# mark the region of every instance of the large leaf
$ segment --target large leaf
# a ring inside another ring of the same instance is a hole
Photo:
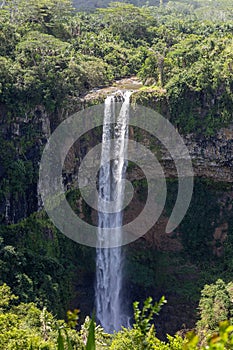
[[[96,350],[95,341],[95,326],[93,316],[92,319],[90,323],[89,330],[89,332],[86,346],[86,350]]]
[[[63,338],[61,333],[61,329],[59,329],[58,332],[59,332],[58,337],[57,344],[58,342],[58,349],[56,350],[65,350]]]

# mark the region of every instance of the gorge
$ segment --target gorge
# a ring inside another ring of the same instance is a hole
[[[174,180],[176,175],[175,168],[165,149],[158,145],[154,145],[154,151],[159,152],[159,160],[163,167],[171,189],[166,208],[161,218],[155,227],[139,242],[129,246],[125,266],[125,284],[123,294],[127,295],[129,302],[140,298],[135,289],[142,289],[142,295],[147,296],[145,284],[149,284],[153,295],[165,292],[169,299],[169,317],[164,307],[165,316],[161,315],[161,319],[172,317],[172,322],[162,329],[169,331],[174,331],[179,328],[179,322],[193,324],[192,318],[187,316],[195,306],[197,291],[193,291],[192,303],[184,301],[182,297],[175,297],[168,277],[174,256],[178,257],[187,254],[187,261],[191,259],[191,252],[199,251],[222,260],[225,245],[232,226],[231,204],[232,200],[232,142],[233,134],[231,126],[227,128],[222,128],[213,136],[191,134],[183,135],[192,157],[196,180],[194,196],[190,210],[180,228],[171,235],[165,235],[164,231],[169,211],[170,202],[175,200],[176,186]],[[58,234],[43,218],[43,229],[39,220],[38,225],[38,232],[30,236],[30,218],[24,223],[19,223],[23,218],[27,218],[38,206],[36,182],[28,182],[25,194],[21,193],[17,196],[13,192],[3,201],[0,209],[5,223],[17,225],[7,229],[8,234],[3,239],[9,244],[23,244],[21,233],[23,225],[28,226],[27,244],[40,253],[33,240],[41,240],[39,230],[43,230],[45,239],[48,245],[54,244],[54,239]],[[33,112],[33,117],[29,120],[16,118],[9,124],[3,116],[1,123],[4,138],[13,139],[20,148],[20,141],[26,134],[31,127],[39,129],[42,136],[34,139],[34,146],[29,148],[27,152],[27,157],[32,160],[35,174],[39,158],[39,149],[45,142],[54,128],[54,117],[41,106],[37,106]],[[82,141],[82,150],[80,144],[75,144],[66,159],[64,173],[64,182],[67,188],[74,188],[74,193],[70,189],[68,195],[74,210],[78,210],[80,216],[97,224],[98,218],[96,214],[90,211],[75,189],[79,163],[85,155],[84,150],[95,145],[96,139],[100,141],[101,134],[94,132]],[[83,313],[90,313],[95,303],[95,292],[94,288],[95,280],[95,253],[90,250],[91,261],[90,268],[86,270],[79,266],[79,280],[75,283],[78,295],[77,301]],[[143,205],[142,198],[146,190],[141,170],[130,165],[127,177],[135,186],[135,199],[134,206],[126,211],[124,220],[131,220],[135,212],[140,211]],[[179,262],[179,267],[175,268],[174,274],[179,276],[180,284],[177,288],[183,293],[190,295],[190,280],[200,280],[200,273],[193,262],[197,257],[193,255],[192,262]],[[98,98],[96,92],[87,95],[85,104],[89,105],[104,101],[107,95],[117,93],[120,84],[108,90],[101,89],[98,93]],[[150,90],[148,94],[150,103],[168,112],[167,103]],[[140,141],[146,145],[150,144],[150,136],[146,134],[141,134],[129,127],[129,137],[140,137]],[[149,250],[148,257],[154,266],[155,275],[148,267],[144,249]],[[132,95],[130,99],[144,97],[147,92],[139,90]],[[183,314],[180,321],[176,317],[176,310],[178,306],[180,316],[187,306],[191,310]],[[134,84],[140,89],[140,85],[129,80],[130,90]],[[168,266],[164,265],[163,259],[168,255]],[[65,117],[60,114],[55,120],[61,120]],[[15,229],[18,233],[16,241],[13,233]],[[84,101],[80,101],[79,108],[83,108]],[[80,265],[82,253],[78,250]],[[163,278],[159,273],[159,269],[163,269]],[[86,294],[88,290],[88,304],[86,301]],[[122,83],[127,88],[125,79]],[[12,236],[8,231],[12,229]],[[134,255],[138,257],[136,263]],[[73,303],[77,303],[75,297]],[[42,215],[43,211],[37,214]],[[185,274],[187,268],[189,272]]]

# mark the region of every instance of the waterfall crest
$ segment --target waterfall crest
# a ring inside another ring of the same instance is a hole
[[[122,207],[124,196],[124,180],[127,166],[126,157],[127,159],[128,136],[128,125],[130,101],[131,92],[128,91],[123,94],[123,103],[120,111],[118,115],[116,113],[116,98],[113,96],[108,96],[105,101],[105,111],[103,127],[102,143],[101,164],[99,178],[99,195],[102,200],[98,207],[98,237],[101,247],[101,241],[109,239],[105,231],[101,230],[108,228],[117,228],[118,232],[117,236],[119,247],[115,248],[97,248],[96,253],[96,285],[95,289],[96,299],[96,314],[97,318],[105,330],[110,333],[115,330],[118,331],[122,325],[126,325],[125,318],[123,314],[121,297],[122,281],[123,254],[121,249],[122,221],[122,212],[117,209]],[[107,213],[105,210],[109,204],[114,199],[114,213]],[[114,160],[109,161],[112,151],[114,155]],[[114,138],[114,145],[109,141]]]

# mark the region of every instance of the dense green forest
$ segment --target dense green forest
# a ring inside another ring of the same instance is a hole
[[[152,6],[150,5],[161,6],[167,5],[170,6],[181,6],[183,10],[193,11],[197,9],[201,9],[205,8],[207,15],[216,11],[216,15],[218,13],[221,17],[221,11],[226,12],[226,7],[232,5],[230,0],[226,0],[222,1],[214,0],[209,1],[203,0],[170,0],[172,1],[166,0],[128,0],[124,1],[122,0],[118,3],[129,3],[139,7],[142,6]],[[112,2],[109,0],[86,0],[88,1],[80,0],[73,0],[73,5],[78,9],[85,9],[93,12],[93,9],[106,7]],[[203,10],[202,13],[203,15]]]
[[[81,13],[74,14],[68,1],[52,1],[42,4],[28,1],[10,2],[1,11],[1,101],[9,106],[8,114],[26,115],[32,107],[43,102],[47,110],[51,112],[71,104],[72,100],[83,94],[90,88],[111,83],[114,79],[137,74],[144,82],[157,87],[160,95],[164,93],[169,102],[169,108],[173,123],[183,132],[199,131],[211,134],[215,128],[228,123],[231,117],[232,89],[232,21],[223,21],[219,13],[211,14],[213,21],[202,19],[201,13],[190,10],[187,14],[186,5],[182,6],[176,3],[163,9],[156,7],[147,7],[139,8],[129,4],[113,3],[108,9],[100,9],[93,14]],[[225,10],[225,17],[230,16],[230,5]],[[189,101],[180,108],[180,99]],[[203,113],[197,113],[201,107]]]
[[[193,200],[186,216],[180,227],[182,252],[159,250],[143,240],[127,247],[126,278],[131,294],[128,298],[134,302],[134,318],[133,327],[109,336],[99,325],[94,325],[87,316],[92,314],[94,293],[95,250],[74,243],[64,236],[54,227],[43,210],[39,208],[37,194],[38,166],[43,148],[47,141],[46,124],[48,119],[52,131],[70,113],[79,110],[84,96],[92,89],[110,86],[122,78],[136,76],[143,82],[143,86],[133,97],[136,102],[155,108],[166,111],[166,116],[183,135],[193,134],[197,137],[214,137],[221,127],[227,127],[232,122],[233,92],[233,4],[231,0],[159,1],[131,1],[110,3],[106,1],[81,1],[57,0],[6,0],[1,2],[0,17],[0,278],[0,350],[59,349],[135,349],[231,349],[233,345],[232,327],[233,319],[233,262],[233,218],[231,213],[232,199],[232,183],[216,183],[209,179],[196,179]],[[192,332],[188,332],[189,325],[173,327],[173,321],[163,330],[159,320],[167,317],[170,298],[178,316],[188,304],[186,318],[191,320]],[[227,238],[223,242],[217,237],[215,245],[223,254],[213,254],[213,230],[227,221]],[[168,185],[170,190],[165,210],[168,214],[175,200],[177,183],[171,178]],[[66,195],[74,209],[80,194],[71,188]],[[144,181],[134,181],[140,199],[144,193]],[[169,301],[166,306],[163,298],[158,304],[147,298],[151,294],[159,300],[163,293]],[[83,205],[82,210],[86,218],[91,219],[90,207]],[[90,8],[87,12],[78,12],[76,8]],[[96,345],[88,334],[95,334]],[[171,328],[172,335],[165,336]],[[233,167],[230,158],[228,167]]]

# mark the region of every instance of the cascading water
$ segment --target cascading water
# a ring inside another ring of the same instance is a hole
[[[95,290],[96,296],[96,316],[100,323],[106,331],[110,333],[115,330],[118,331],[122,325],[127,325],[123,314],[121,298],[123,257],[121,246],[122,211],[118,211],[122,206],[124,198],[124,180],[127,164],[125,160],[127,155],[128,137],[128,123],[131,92],[128,91],[123,94],[123,103],[119,114],[116,116],[115,109],[116,105],[114,96],[107,97],[105,101],[105,113],[103,127],[102,145],[101,164],[99,178],[99,197],[104,201],[99,200],[98,209],[98,237],[101,247],[101,242],[108,239],[107,234],[103,232],[102,228],[117,228],[117,248],[97,248],[96,253],[96,286]],[[111,201],[114,201],[114,207],[111,214],[105,211]],[[111,148],[111,139],[115,140],[113,151]],[[114,160],[109,160],[112,153],[114,154]]]

